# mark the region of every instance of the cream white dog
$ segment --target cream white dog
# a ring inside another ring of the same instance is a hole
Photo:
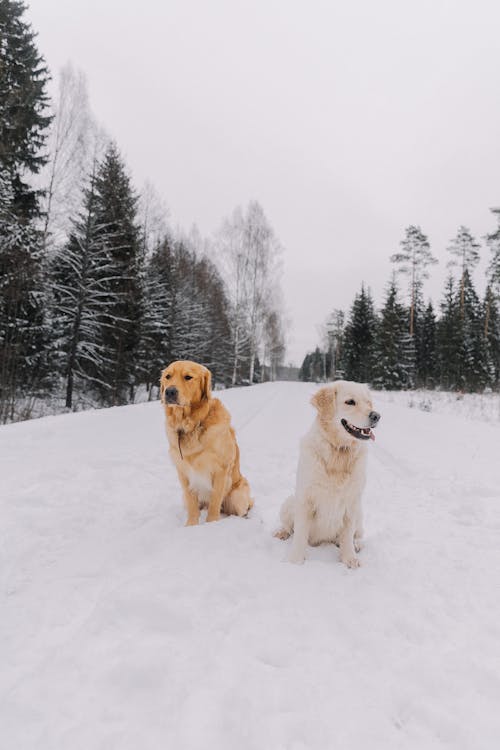
[[[313,395],[311,402],[318,412],[310,431],[302,439],[297,473],[295,493],[284,502],[280,515],[282,527],[274,536],[285,540],[293,533],[289,558],[291,562],[300,563],[304,561],[308,544],[317,545],[327,541],[339,545],[341,562],[351,568],[358,567],[360,563],[356,553],[360,549],[363,530],[361,498],[365,483],[367,448],[369,441],[375,439],[373,429],[380,419],[380,414],[374,410],[367,385],[345,381],[337,381],[333,384],[321,388]]]

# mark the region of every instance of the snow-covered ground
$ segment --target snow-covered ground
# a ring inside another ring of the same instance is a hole
[[[494,750],[500,742],[500,501],[500,426],[464,416],[411,409],[384,393],[374,397],[383,417],[371,455],[365,500],[367,537],[360,570],[348,570],[338,563],[338,550],[330,545],[310,550],[305,566],[284,564],[287,544],[272,538],[280,504],[293,487],[299,439],[314,415],[307,399],[315,386],[282,382],[220,393],[232,413],[242,452],[242,466],[251,483],[256,503],[249,519],[230,519],[186,529],[175,470],[168,460],[161,406],[155,403],[41,419],[0,428],[1,539],[0,666],[0,745],[7,750],[382,750],[449,748],[453,750]]]
[[[383,392],[380,396],[382,401],[406,406],[424,411],[442,414],[458,415],[490,423],[500,423],[500,397],[498,393],[465,393],[418,389],[411,391],[397,391]]]

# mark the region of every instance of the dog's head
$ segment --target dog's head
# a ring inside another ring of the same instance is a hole
[[[334,438],[336,443],[344,445],[354,444],[358,441],[375,440],[373,429],[380,420],[380,414],[374,411],[369,390],[366,385],[348,381],[336,381],[330,385],[322,387],[313,395],[311,402],[317,410],[321,425]]]
[[[211,373],[206,367],[191,361],[175,361],[162,371],[160,381],[160,397],[163,403],[170,406],[188,407],[196,405],[211,398]]]

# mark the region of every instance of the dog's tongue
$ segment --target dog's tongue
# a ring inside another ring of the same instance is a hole
[[[370,432],[370,439],[374,441],[375,441],[375,435],[372,429]]]

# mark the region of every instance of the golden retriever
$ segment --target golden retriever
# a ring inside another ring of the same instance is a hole
[[[317,416],[310,430],[302,440],[294,495],[288,498],[283,505],[280,514],[282,528],[274,535],[284,540],[294,533],[289,556],[291,562],[300,563],[304,561],[308,542],[312,545],[328,542],[339,544],[340,560],[349,567],[358,567],[360,563],[356,554],[360,548],[362,533],[362,517],[361,498],[365,483],[365,471],[368,441],[375,438],[372,428],[379,422],[380,414],[374,411],[369,391],[366,385],[345,381],[337,381],[331,385],[320,388],[312,397],[311,402],[317,411]]]
[[[221,513],[245,516],[253,505],[248,482],[241,474],[239,463],[239,450],[228,412],[219,399],[211,397],[211,373],[206,367],[191,361],[175,361],[163,370],[160,381],[160,396],[165,408],[167,432],[171,457],[176,467],[182,488],[188,516],[186,525],[198,525],[201,507],[208,507],[207,521],[217,521]]]

